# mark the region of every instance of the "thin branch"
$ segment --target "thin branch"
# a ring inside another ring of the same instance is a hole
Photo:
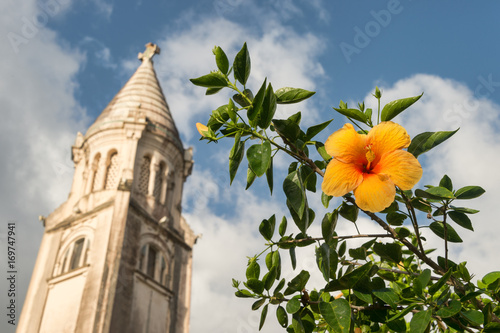
[[[359,234],[357,235],[335,236],[334,236],[330,239],[345,239],[364,238],[375,238],[390,237],[392,238],[393,236],[389,234]],[[289,240],[273,243],[273,245],[289,244],[298,243],[309,241],[320,241],[325,239],[323,237],[311,238],[313,237],[309,237],[307,238],[300,239],[294,240]]]
[[[405,204],[408,211],[410,215],[410,219],[412,223],[420,250],[423,254],[425,251],[421,240],[418,223],[417,220],[415,211],[409,200],[401,190],[400,193],[401,195],[405,201]]]
[[[380,267],[377,268],[380,270],[381,270],[394,273],[399,274],[409,275],[417,277],[421,274],[417,273],[414,273],[406,271],[395,269]],[[348,260],[345,260],[340,263],[345,264],[351,264],[357,266],[362,266],[363,264],[356,262]],[[441,279],[439,277],[431,276],[431,280],[437,280]]]
[[[446,219],[447,216],[446,211],[447,207],[445,204],[443,218],[444,237],[445,257],[445,269],[448,270],[448,240],[447,242],[448,235],[448,231]]]

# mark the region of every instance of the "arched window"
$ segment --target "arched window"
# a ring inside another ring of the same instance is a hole
[[[139,192],[146,195],[148,194],[150,171],[151,160],[149,156],[144,156],[141,162],[139,173],[139,177],[138,186]]]
[[[158,171],[156,172],[154,186],[153,194],[156,200],[159,201],[161,200],[162,187],[163,183],[164,176],[165,170],[165,165],[162,161],[159,165]]]
[[[90,240],[84,237],[77,239],[69,246],[65,252],[64,256],[60,259],[60,263],[58,269],[55,275],[62,274],[69,272],[88,264],[89,255],[88,254],[90,247]]]
[[[117,187],[119,174],[118,176],[119,167],[118,154],[119,153],[115,152],[110,155],[110,156],[106,174],[105,188],[106,190],[111,189],[116,189]]]
[[[141,249],[139,255],[139,270],[161,284],[168,287],[169,280],[168,275],[168,267],[165,255],[155,246],[151,244],[145,244]]]
[[[94,159],[92,166],[91,180],[92,182],[92,192],[100,189],[100,184],[102,177],[102,169],[99,164],[101,155],[97,154]]]

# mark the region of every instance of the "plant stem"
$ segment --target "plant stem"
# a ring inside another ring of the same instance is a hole
[[[388,234],[359,234],[357,235],[335,236],[334,236],[330,239],[340,239],[342,240],[346,239],[365,238],[374,238],[391,237],[392,239],[392,235]],[[323,237],[319,237],[315,238],[309,237],[310,238],[306,238],[294,240],[289,240],[273,243],[273,245],[292,244],[299,243],[307,241],[320,241],[325,239]]]
[[[399,191],[401,196],[405,200],[405,204],[409,214],[410,219],[412,223],[420,250],[423,254],[425,251],[421,240],[418,223],[417,220],[415,211],[409,200],[405,195],[403,191]]]

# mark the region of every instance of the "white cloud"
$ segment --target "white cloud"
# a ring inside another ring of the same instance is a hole
[[[0,219],[2,223],[0,228],[1,244],[5,249],[6,222],[16,221],[17,237],[17,263],[19,272],[17,284],[18,288],[17,301],[19,315],[29,281],[43,231],[37,215],[46,215],[66,199],[71,185],[73,171],[70,148],[73,143],[77,131],[86,128],[87,121],[84,111],[74,98],[73,93],[77,87],[74,78],[83,59],[81,55],[59,44],[56,34],[45,27],[49,19],[55,19],[66,7],[62,3],[48,9],[37,5],[35,1],[1,2],[0,36],[11,36],[1,40],[0,55],[2,59],[0,63],[0,104],[2,111],[2,122],[0,122],[0,134],[2,162],[0,166],[0,182],[2,186],[2,196],[0,206]],[[2,320],[0,327],[1,332],[11,332],[12,326]],[[0,284],[2,295],[6,295],[4,280]]]

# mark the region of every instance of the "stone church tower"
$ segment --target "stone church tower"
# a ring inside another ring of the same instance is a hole
[[[45,230],[17,330],[20,333],[64,333],[68,332],[89,333],[184,333],[189,331],[189,318],[192,251],[196,238],[181,215],[181,201],[183,185],[193,166],[191,149],[184,149],[153,67],[152,57],[160,51],[156,45],[148,44],[145,52],[138,55],[142,62],[135,73],[104,110],[84,135],[78,133],[72,152],[75,169],[73,184],[68,199],[44,220]]]

